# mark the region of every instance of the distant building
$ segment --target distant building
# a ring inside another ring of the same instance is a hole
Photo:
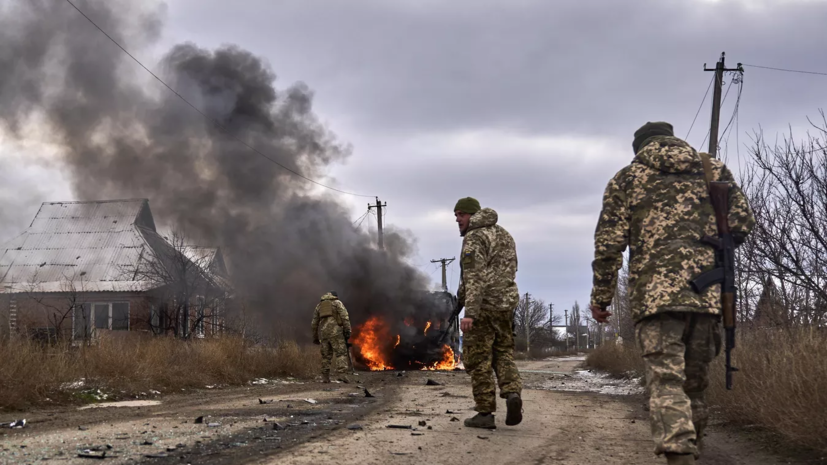
[[[230,289],[225,263],[219,249],[174,245],[158,234],[147,199],[43,203],[29,227],[18,236],[0,246],[0,337],[17,334],[52,339],[65,338],[86,339],[108,334],[139,332],[159,334],[171,333],[181,336],[202,336],[220,329],[221,309]],[[185,296],[178,290],[183,282],[193,289]]]

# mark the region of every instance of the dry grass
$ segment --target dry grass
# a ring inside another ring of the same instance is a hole
[[[644,370],[643,362],[639,352],[633,345],[608,343],[598,347],[587,355],[586,360],[586,365],[592,368],[607,372],[615,376],[622,377],[631,376],[636,377],[642,375]]]
[[[45,348],[22,341],[0,345],[0,409],[19,409],[38,404],[49,398],[53,401],[66,400],[68,395],[60,389],[62,385],[85,378],[85,386],[129,394],[153,389],[162,391],[185,388],[199,388],[215,384],[237,385],[246,383],[253,379],[286,376],[305,378],[314,376],[320,369],[319,351],[314,346],[302,347],[293,342],[283,342],[274,347],[254,346],[241,338],[227,337],[186,342],[167,338],[151,338],[136,340],[105,340],[99,346],[80,348]]]
[[[707,399],[714,409],[715,415],[737,425],[757,427],[782,437],[787,444],[827,453],[827,350],[827,332],[813,328],[741,331],[734,354],[734,364],[741,370],[735,374],[733,391],[726,391],[724,381],[723,353],[710,366],[710,386],[707,392]],[[608,344],[598,348],[587,357],[586,365],[618,375],[629,372],[643,373],[642,359],[634,346]]]
[[[827,453],[827,355],[827,332],[813,328],[753,331],[740,337],[733,353],[734,364],[741,370],[734,375],[734,390],[726,391],[724,385],[723,356],[719,357],[711,368],[711,385],[708,391],[709,402],[718,407],[718,413],[733,423],[757,426],[781,435],[791,444]]]

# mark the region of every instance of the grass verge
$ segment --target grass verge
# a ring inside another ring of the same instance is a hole
[[[240,385],[257,378],[269,378],[285,376],[308,378],[320,372],[320,357],[318,349],[313,346],[300,346],[293,342],[284,342],[271,347],[255,346],[240,338],[226,337],[192,341],[182,341],[169,338],[144,338],[133,340],[105,340],[93,347],[71,348],[44,347],[23,341],[0,344],[0,409],[16,410],[43,403],[48,399],[54,402],[70,400],[65,387],[83,378],[83,386],[130,395],[151,390],[166,391],[187,388],[203,388],[208,385]]]

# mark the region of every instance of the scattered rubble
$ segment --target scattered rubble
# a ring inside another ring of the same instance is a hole
[[[318,402],[317,400],[308,398],[309,399],[304,399],[305,402],[312,404],[317,404]]]
[[[18,429],[26,427],[27,421],[26,419],[22,419],[20,420],[16,420],[9,423],[0,424],[0,426],[9,428],[14,429]]]
[[[392,425],[388,425],[385,427],[392,429],[412,429],[412,426],[410,425],[398,425],[390,424]]]
[[[369,398],[376,397],[370,393],[367,389],[368,388],[362,388],[364,389],[364,393],[366,398]]]
[[[440,386],[443,384],[428,378],[426,382],[426,385],[431,386]]]

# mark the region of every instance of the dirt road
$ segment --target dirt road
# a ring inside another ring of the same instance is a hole
[[[520,364],[524,379],[524,422],[516,427],[505,427],[503,411],[497,418],[498,428],[493,431],[464,429],[461,420],[473,414],[468,376],[461,372],[361,373],[357,378],[374,397],[365,397],[365,389],[355,384],[325,384],[282,381],[273,384],[161,396],[152,404],[79,409],[75,407],[33,411],[25,415],[29,423],[25,429],[0,431],[0,463],[86,463],[100,461],[107,463],[153,463],[360,464],[441,464],[445,463],[512,464],[655,464],[664,462],[653,456],[648,424],[636,382],[615,380],[580,369],[581,358],[562,358]],[[776,456],[733,433],[711,431],[702,464],[750,464],[807,463]],[[425,385],[428,378],[440,385]]]

